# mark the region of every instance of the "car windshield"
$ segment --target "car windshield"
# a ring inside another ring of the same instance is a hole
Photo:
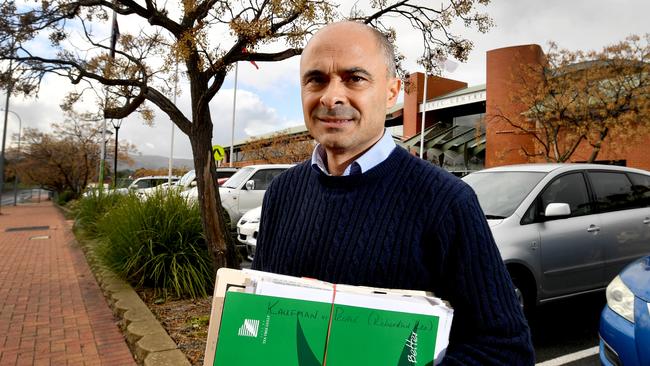
[[[548,173],[538,172],[478,172],[467,175],[461,179],[471,186],[476,193],[481,207],[485,214],[487,219],[502,219],[508,217],[513,214],[516,209],[530,192],[541,180]]]
[[[153,186],[153,181],[150,179],[143,179],[136,181],[134,187],[138,189],[149,188]]]
[[[188,172],[182,177],[180,179],[177,183],[177,185],[184,187],[189,185],[190,184],[192,180],[194,180],[196,176],[195,174],[195,170],[191,170]]]
[[[254,169],[255,168],[246,167],[239,170],[230,177],[222,186],[226,188],[238,188],[243,182],[246,178],[250,176]]]

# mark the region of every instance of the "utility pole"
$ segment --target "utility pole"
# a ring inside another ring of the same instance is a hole
[[[113,188],[117,188],[117,175],[118,153],[118,139],[119,129],[121,126],[122,121],[121,119],[116,122],[112,119],[111,123],[115,130],[115,142],[114,161],[113,172],[114,170],[113,177]]]
[[[13,61],[14,60],[10,59],[9,66],[9,75],[10,79],[7,87],[5,103],[4,112],[4,120],[3,135],[1,151],[0,162],[0,214],[2,214],[1,209],[1,197],[4,190],[4,183],[5,177],[4,173],[5,165],[5,147],[6,143],[7,127],[9,108],[10,95],[11,95],[13,88]],[[12,45],[12,53],[13,51],[13,43]]]

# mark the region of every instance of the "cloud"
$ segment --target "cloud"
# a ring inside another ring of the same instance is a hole
[[[473,41],[475,46],[467,63],[459,64],[455,72],[442,75],[474,85],[485,83],[485,53],[491,49],[521,44],[536,43],[544,47],[549,40],[557,41],[561,47],[572,49],[598,49],[622,39],[630,34],[648,33],[647,16],[650,12],[650,2],[630,0],[608,1],[589,1],[585,0],[567,1],[553,0],[545,1],[523,0],[500,2],[495,1],[480,9],[493,16],[496,25],[489,33],[483,34],[458,26],[452,30]],[[245,61],[239,64],[235,141],[255,135],[302,124],[299,85],[299,56],[280,62],[270,63],[259,62],[259,71]],[[59,105],[62,97],[73,88],[66,78],[46,76],[38,99],[12,98],[10,108],[21,116],[23,125],[48,130],[51,122],[63,120]],[[145,126],[139,116],[133,115],[124,120],[119,136],[137,146],[141,153],[168,156],[171,150],[172,124],[166,115],[154,107],[156,114],[155,125],[151,127]],[[214,144],[230,145],[234,78],[234,70],[231,70],[221,89],[210,104],[214,127],[212,140]],[[411,71],[423,70],[415,62],[422,52],[422,42],[419,34],[405,20],[389,20],[397,30],[399,50],[407,57],[404,65]],[[176,128],[174,135],[174,157],[192,157],[190,140]],[[191,116],[188,83],[183,81],[179,86],[182,93],[176,103],[186,116]],[[135,33],[143,23],[135,22],[136,16],[119,16],[121,31]],[[110,21],[94,27],[94,31],[107,37],[110,33]],[[223,34],[210,34],[223,45],[229,45],[228,38],[219,39]],[[341,8],[341,13],[346,13],[354,1],[346,0]],[[283,49],[279,44],[260,50],[265,52]],[[85,103],[87,109],[98,108],[90,98]],[[9,120],[9,136],[18,128]],[[37,45],[41,51],[48,46],[44,41]]]

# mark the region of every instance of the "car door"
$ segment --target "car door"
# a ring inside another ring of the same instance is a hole
[[[254,189],[250,190],[246,189],[246,185],[241,189],[239,197],[239,216],[236,220],[249,210],[261,206],[265,192],[273,179],[287,169],[275,168],[265,169],[263,168],[256,171],[249,179],[254,182]]]
[[[648,182],[639,174],[634,177],[638,184],[633,184],[631,176],[621,171],[590,171],[588,175],[596,200],[596,209],[598,210],[601,223],[601,235],[606,244],[605,251],[605,271],[606,281],[610,281],[628,264],[650,251],[650,207],[648,207]]]
[[[603,244],[600,238],[600,224],[598,215],[595,215],[583,172],[572,172],[557,177],[548,184],[538,197],[538,219],[537,228],[539,232],[540,240],[542,279],[542,290],[546,297],[560,296],[565,294],[578,292],[600,286],[604,284]],[[552,217],[544,217],[544,211],[549,203],[568,203],[572,213],[568,216]]]

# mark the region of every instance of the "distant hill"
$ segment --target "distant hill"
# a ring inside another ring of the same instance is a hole
[[[169,163],[169,157],[153,155],[134,155],[130,157],[134,160],[134,165],[125,167],[120,162],[119,171],[123,169],[128,169],[135,170],[140,168],[151,169],[167,168]],[[173,158],[173,168],[181,168],[185,167],[191,169],[192,169],[194,165],[192,159],[178,158]]]

